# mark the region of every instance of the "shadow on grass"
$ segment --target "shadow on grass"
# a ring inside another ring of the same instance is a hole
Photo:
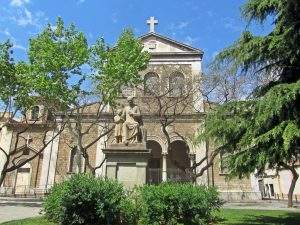
[[[234,215],[235,214],[228,215],[224,217],[222,215],[221,218],[217,224],[224,225],[296,225],[300,224],[300,213],[294,212],[280,212],[276,214],[272,212],[268,213],[263,213],[266,211],[262,212],[258,215],[258,213],[252,214],[253,213],[245,214],[243,216],[243,213]]]

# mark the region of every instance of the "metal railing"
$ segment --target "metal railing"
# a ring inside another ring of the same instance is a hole
[[[148,168],[147,175],[147,183],[150,184],[158,184],[162,182],[162,169],[152,168]]]
[[[174,182],[192,182],[193,179],[192,178],[191,174],[188,173],[178,168],[169,168],[171,169],[167,169],[167,181]]]
[[[167,174],[167,181],[170,182],[192,182],[192,176],[184,171],[180,169],[174,168],[170,168],[166,170]],[[163,170],[160,168],[148,168],[147,175],[147,183],[150,184],[158,184],[162,182],[162,176]]]

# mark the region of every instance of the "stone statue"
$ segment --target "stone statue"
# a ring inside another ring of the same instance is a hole
[[[123,121],[122,115],[123,111],[119,109],[118,111],[117,109],[117,114],[114,118],[115,128],[115,137],[116,143],[121,143],[122,141],[122,133],[123,125],[124,119]]]
[[[123,138],[123,142],[127,145],[130,143],[138,143],[142,141],[138,138],[141,136],[141,129],[140,131],[141,126],[140,121],[141,123],[141,117],[140,108],[136,105],[135,105],[133,101],[133,97],[127,97],[128,105],[124,107],[122,115],[123,119],[124,119],[122,136]]]
[[[122,108],[124,109],[120,110],[117,110],[117,114],[114,118],[115,128],[115,142],[119,144],[119,143],[123,143],[127,145],[131,143],[146,143],[146,132],[144,128],[142,123],[141,116],[140,108],[136,105],[135,105],[133,101],[133,97],[127,97],[128,105]]]

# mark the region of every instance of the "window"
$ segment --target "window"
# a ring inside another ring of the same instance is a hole
[[[132,86],[125,86],[121,88],[121,95],[124,97],[134,96],[135,95],[134,92],[134,87]]]
[[[54,121],[54,117],[52,113],[50,112],[48,112],[47,117],[47,121]]]
[[[184,75],[181,73],[177,72],[175,73],[170,75],[169,80],[169,88],[170,96],[174,97],[178,97],[182,95],[184,93],[185,81]]]
[[[265,197],[269,197],[270,196],[269,189],[269,185],[267,184],[265,184]]]
[[[25,148],[23,151],[23,155],[29,155],[30,153],[30,149],[29,148]]]
[[[274,185],[273,184],[269,184],[270,188],[271,197],[272,196],[276,195],[275,194],[274,189]]]
[[[227,163],[228,157],[228,153],[224,152],[221,152],[220,155],[220,174],[228,174],[228,161]]]
[[[39,110],[40,112],[39,106],[34,106],[31,111],[31,120],[38,120],[39,118]]]
[[[71,151],[69,167],[69,172],[72,173],[76,173],[81,172],[82,162],[82,156],[80,152],[77,148],[78,147],[73,147]]]
[[[156,41],[150,41],[148,45],[149,45],[149,50],[153,50],[156,49]]]
[[[157,74],[155,73],[147,73],[144,78],[144,94],[147,95],[151,95],[157,93],[159,90],[159,78]]]

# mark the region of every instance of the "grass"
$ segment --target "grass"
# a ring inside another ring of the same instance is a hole
[[[1,225],[56,225],[56,224],[49,222],[45,219],[41,217],[37,217],[35,218],[31,218],[22,220],[14,221],[9,222],[1,223]]]
[[[300,224],[300,212],[288,211],[263,210],[259,210],[237,209],[223,209],[220,213],[220,217],[221,217],[219,225],[296,225]]]
[[[220,220],[218,225],[296,225],[300,224],[300,212],[284,211],[259,210],[237,209],[223,209],[220,213]],[[3,223],[0,225],[57,225],[47,221],[41,217],[36,217],[38,218],[34,218],[22,220]]]

